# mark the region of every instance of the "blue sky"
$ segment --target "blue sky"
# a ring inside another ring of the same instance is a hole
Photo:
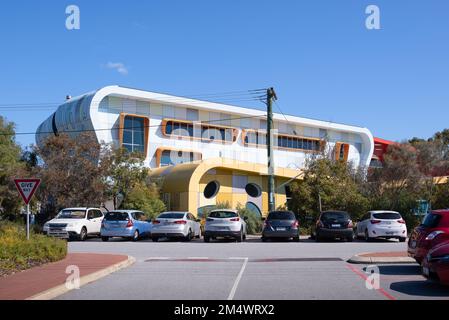
[[[51,114],[52,106],[32,111],[12,111],[3,107],[8,105],[62,102],[67,94],[78,95],[108,85],[115,84],[180,95],[215,93],[253,89],[274,86],[279,96],[279,104],[285,113],[301,116],[368,127],[375,135],[386,139],[401,140],[415,136],[426,137],[449,126],[449,2],[445,0],[338,0],[245,1],[219,0],[159,0],[31,1],[16,0],[2,3],[0,9],[0,114],[15,122],[19,132],[34,132],[39,124]],[[81,12],[81,30],[69,31],[65,28],[65,8],[71,4],[79,5]],[[381,30],[366,30],[365,25],[365,8],[372,3],[381,9]],[[34,136],[18,136],[17,140],[23,145],[34,143]],[[239,105],[262,108],[262,104],[253,102]],[[108,63],[122,64],[124,69],[113,68],[108,68]]]

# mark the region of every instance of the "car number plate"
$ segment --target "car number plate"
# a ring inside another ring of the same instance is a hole
[[[339,228],[342,226],[339,224],[332,224],[332,227],[335,228]]]
[[[394,232],[386,232],[387,235],[393,235],[396,233]]]
[[[427,267],[423,267],[422,270],[424,276],[429,277],[430,275],[430,269]]]
[[[280,231],[286,231],[286,228],[278,228],[275,230]]]

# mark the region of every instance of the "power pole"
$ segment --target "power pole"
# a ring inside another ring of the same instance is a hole
[[[274,176],[275,172],[274,165],[274,157],[273,148],[274,138],[273,131],[274,127],[273,122],[273,114],[272,105],[274,100],[277,100],[277,96],[274,88],[268,88],[267,91],[267,140],[268,162],[268,191],[269,211],[275,211],[275,181]]]

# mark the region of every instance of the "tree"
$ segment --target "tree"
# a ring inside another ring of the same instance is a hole
[[[320,212],[319,198],[321,198],[322,210],[341,210],[348,211],[354,219],[360,217],[367,209],[369,205],[368,199],[363,194],[360,185],[360,181],[363,177],[362,172],[354,169],[352,165],[340,160],[335,160],[325,157],[310,159],[306,165],[302,181],[291,184],[292,198],[289,203],[289,208],[299,215],[302,225],[307,223],[306,215],[310,215],[317,217]]]
[[[106,147],[97,143],[95,136],[89,133],[82,133],[76,137],[72,138],[65,134],[48,138],[41,147],[35,149],[37,155],[44,160],[43,164],[35,169],[38,176],[42,179],[42,183],[37,193],[40,200],[44,205],[58,210],[65,207],[78,207],[99,206],[105,201],[105,167],[98,163],[103,152],[107,151]]]
[[[23,178],[27,176],[26,168],[20,160],[21,156],[21,149],[15,140],[15,127],[14,123],[9,122],[0,115],[0,212],[2,217],[11,220],[15,220],[20,211],[23,203],[22,203],[13,181],[14,178],[23,176]]]
[[[132,187],[127,194],[124,200],[121,205],[120,209],[127,209],[140,210],[145,213],[146,217],[149,219],[153,219],[157,217],[160,213],[166,210],[165,204],[160,200],[159,195],[159,191],[158,187],[154,184],[149,185],[144,182],[139,182]]]

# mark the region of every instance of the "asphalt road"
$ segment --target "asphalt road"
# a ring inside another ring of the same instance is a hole
[[[393,241],[379,241],[372,243],[358,242],[350,243],[338,242],[316,243],[307,239],[299,243],[285,242],[275,242],[263,243],[258,239],[253,238],[244,243],[226,242],[214,242],[207,244],[197,239],[191,243],[181,242],[158,242],[144,241],[135,243],[118,240],[104,243],[94,238],[84,243],[74,242],[69,244],[69,252],[113,253],[130,255],[138,260],[134,265],[62,296],[58,299],[125,299],[138,300],[145,299],[156,300],[160,299],[179,300],[230,300],[339,299],[374,300],[419,299],[449,299],[449,288],[428,282],[421,276],[418,265],[399,265],[380,266],[380,289],[367,289],[365,266],[347,264],[347,260],[356,253],[373,252],[400,251],[406,250],[406,244]]]

